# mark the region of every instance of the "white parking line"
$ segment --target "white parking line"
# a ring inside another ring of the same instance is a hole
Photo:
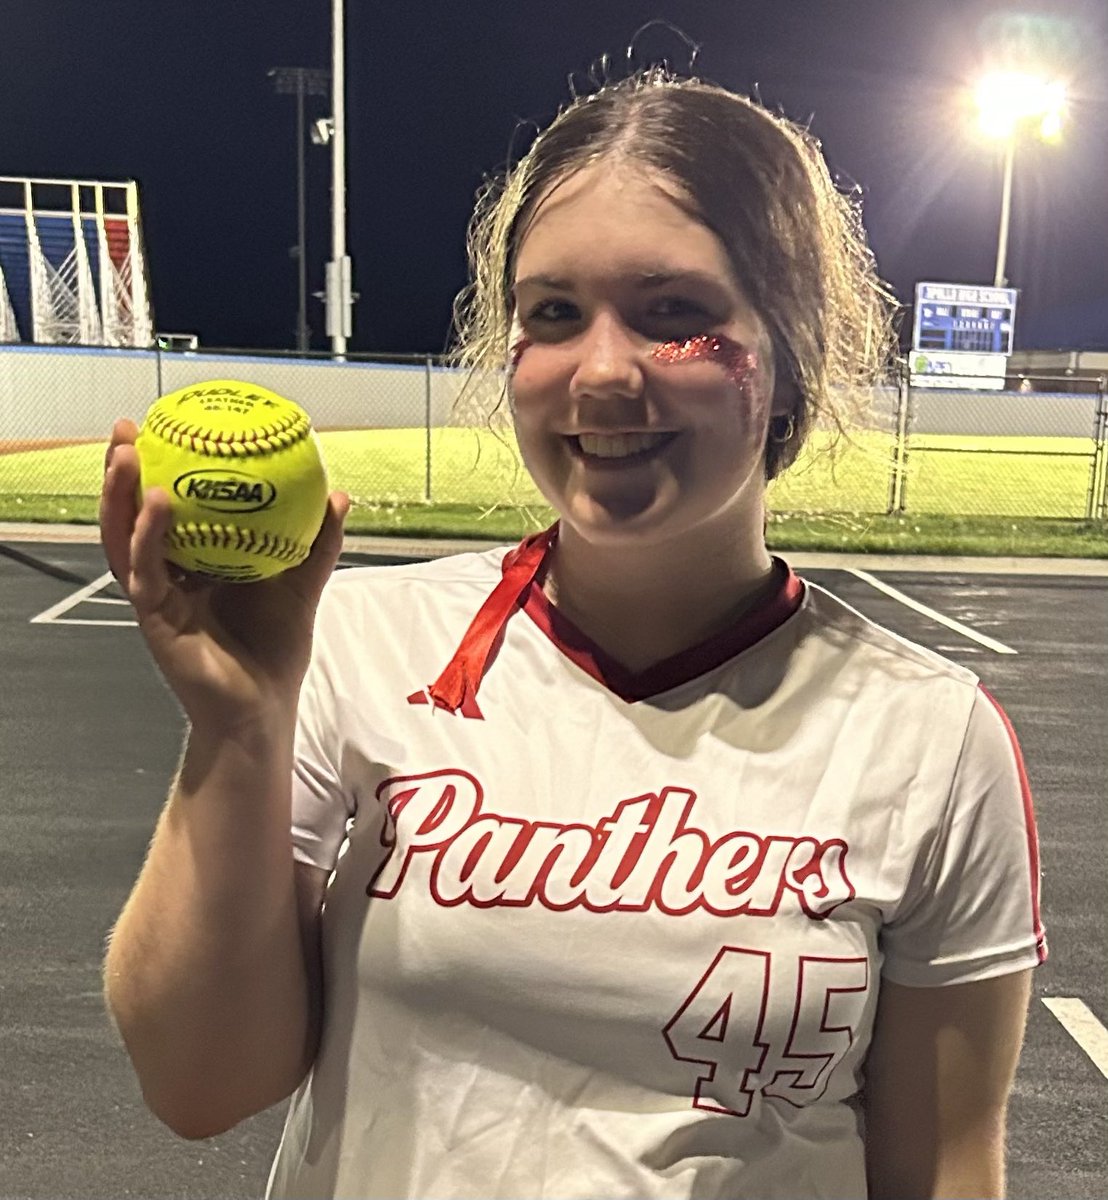
[[[110,571],[100,576],[49,608],[29,619],[31,623],[48,623],[56,621],[61,615],[88,599],[95,593],[112,581],[113,577]],[[111,624],[128,624],[131,622],[107,622]],[[102,623],[100,622],[85,622],[80,623]]]
[[[115,627],[133,628],[137,626],[137,622],[133,620],[120,620],[62,617],[48,622],[57,625],[110,626]]]
[[[1084,1002],[1075,998],[1043,998],[1043,1003],[1053,1014],[1091,1060],[1104,1077],[1108,1080],[1108,1032]]]
[[[853,575],[907,607],[938,622],[965,637],[999,654],[1017,654],[1016,650],[910,597],[866,571],[855,568],[847,568],[847,572]]]

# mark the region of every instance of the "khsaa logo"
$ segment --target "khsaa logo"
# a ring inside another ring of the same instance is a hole
[[[223,469],[202,469],[189,472],[177,478],[174,484],[174,491],[179,498],[205,509],[222,513],[244,513],[260,511],[270,506],[276,498],[277,490],[271,482],[236,471]]]

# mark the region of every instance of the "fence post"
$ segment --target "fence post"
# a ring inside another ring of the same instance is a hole
[[[432,409],[432,359],[428,356],[425,360],[425,465],[424,501],[429,504],[432,500],[432,442],[431,431]]]
[[[155,399],[159,398],[164,394],[163,390],[162,371],[162,348],[155,343],[156,382],[156,392]]]
[[[1108,516],[1108,379],[1101,375],[1097,380],[1098,394],[1093,433],[1094,446],[1086,508],[1086,519],[1102,519]]]
[[[906,359],[900,366],[898,374],[894,441],[887,512],[891,515],[904,510],[905,476],[908,449],[907,442],[910,378]]]

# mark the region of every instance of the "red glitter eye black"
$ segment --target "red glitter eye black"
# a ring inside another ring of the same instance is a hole
[[[704,334],[682,340],[657,344],[651,351],[651,357],[666,364],[678,364],[692,361],[713,360],[718,362],[734,382],[742,383],[749,379],[757,368],[757,357],[755,353],[738,343],[722,335],[710,335]]]
[[[532,343],[531,339],[523,335],[515,341],[512,345],[509,352],[509,367],[511,371],[514,371],[518,365],[523,353]]]

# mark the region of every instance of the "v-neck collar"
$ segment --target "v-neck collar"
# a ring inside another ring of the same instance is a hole
[[[628,670],[575,626],[548,598],[537,580],[532,580],[523,597],[523,611],[563,654],[599,683],[627,702],[641,701],[671,690],[720,666],[760,641],[795,613],[803,601],[804,583],[781,559],[773,559],[778,578],[777,588],[769,599],[716,634],[639,672]]]

